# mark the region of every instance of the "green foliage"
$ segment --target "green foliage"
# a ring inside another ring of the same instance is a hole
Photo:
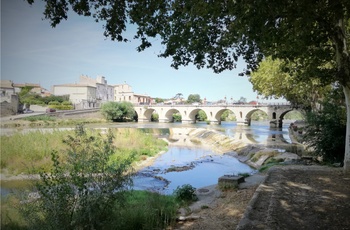
[[[236,117],[234,113],[230,110],[225,110],[221,116],[221,120],[224,121],[236,121]]]
[[[255,71],[253,71],[249,80],[253,85],[253,89],[266,98],[284,98],[295,105],[301,106],[305,109],[310,110],[316,108],[317,103],[319,103],[324,95],[330,92],[331,88],[329,79],[319,78],[310,76],[300,79],[300,74],[296,75],[290,71],[298,67],[295,63],[288,63],[278,59],[273,59],[268,57],[260,63],[259,68]],[[299,69],[299,73],[303,70]]]
[[[315,154],[322,156],[324,161],[332,162],[340,162],[344,160],[345,145],[346,123],[346,109],[342,98],[340,94],[335,92],[332,96],[332,98],[327,98],[322,104],[322,110],[308,113],[306,117],[307,126],[305,130],[305,139],[307,144],[314,149]]]
[[[69,96],[57,96],[51,95],[46,97],[42,97],[41,95],[36,93],[30,92],[33,88],[33,87],[26,86],[26,87],[21,88],[21,90],[19,94],[19,97],[20,103],[24,104],[33,105],[48,105],[46,104],[53,105],[59,105],[63,102],[68,100],[69,98]],[[71,105],[70,101],[69,103],[65,102],[67,103],[62,105]]]
[[[63,96],[49,95],[51,96],[43,97],[42,96],[42,100],[45,104],[49,104],[52,101],[56,101],[60,103],[64,103],[62,102],[70,100],[69,99],[69,95]]]
[[[10,136],[0,135],[1,146],[0,150],[1,156],[0,163],[1,161],[1,170],[6,169],[10,173],[15,175],[21,173],[29,174],[32,173],[38,173],[39,169],[48,170],[53,166],[50,160],[50,153],[51,149],[58,150],[64,150],[65,148],[61,141],[65,136],[71,133],[71,131],[60,131],[54,130],[51,132],[37,131],[26,133],[15,133]]]
[[[191,104],[196,102],[200,103],[201,102],[200,95],[198,94],[191,94],[188,96],[187,103]]]
[[[73,104],[69,101],[64,101],[60,104],[65,105],[71,105]]]
[[[207,120],[207,116],[205,112],[202,110],[200,110],[197,115],[196,119],[200,121],[206,121]]]
[[[152,113],[151,117],[151,121],[152,121],[156,122],[159,121],[159,114],[155,113]]]
[[[173,117],[174,122],[181,122],[182,118],[182,117],[180,113],[175,113],[174,112]]]
[[[60,105],[61,103],[57,101],[51,101],[47,104],[50,105]]]
[[[301,113],[298,111],[291,111],[287,113],[284,117],[285,120],[304,120],[305,118],[305,116]]]
[[[110,130],[105,137],[101,136],[92,135],[81,125],[76,127],[74,136],[69,135],[63,142],[69,147],[65,162],[59,159],[57,151],[52,151],[53,170],[49,173],[45,172],[40,173],[41,180],[36,185],[39,198],[25,204],[21,210],[27,219],[27,223],[31,229],[60,229],[63,227],[66,229],[95,229],[110,228],[119,221],[116,214],[115,205],[122,207],[125,203],[125,192],[132,183],[130,171],[132,159],[130,158],[121,160],[112,164],[109,163],[110,156],[114,154],[116,150],[112,143],[114,138]]]
[[[15,133],[10,136],[1,135],[0,138],[1,145],[0,152],[0,165],[2,170],[6,169],[8,173],[14,174],[14,175],[22,173],[29,174],[34,172],[38,173],[41,169],[47,171],[52,170],[52,164],[50,158],[50,150],[53,149],[64,153],[67,146],[60,141],[66,136],[71,134],[73,131],[62,131],[54,130],[51,132],[37,131],[25,133]],[[143,160],[142,155],[147,153],[147,156],[153,156],[162,151],[166,150],[167,144],[165,141],[156,138],[152,135],[147,135],[139,130],[129,129],[119,129],[113,130],[113,134],[117,137],[114,140],[114,145],[118,147],[115,154],[110,157],[110,162],[117,161],[121,157],[126,159],[133,155],[135,156],[135,161]],[[55,120],[56,124],[64,125],[71,124],[78,124],[74,122]],[[60,159],[64,160],[66,155],[61,153]],[[33,123],[36,124],[43,121],[34,121]],[[98,135],[99,131],[95,130],[96,134],[93,135]],[[83,121],[77,120],[79,125]],[[44,121],[46,123],[50,123],[50,121]],[[88,120],[84,120],[85,124]]]
[[[23,118],[23,120],[32,121],[30,122],[39,121],[56,121],[57,119],[56,117],[45,115],[39,115],[37,116],[31,116]]]
[[[176,189],[175,189],[173,193],[176,199],[179,201],[187,203],[198,200],[198,198],[195,192],[196,192],[196,188],[189,184],[185,184],[180,187],[179,185]]]
[[[161,103],[164,102],[164,99],[160,98],[155,98],[155,102],[157,103]]]
[[[122,221],[118,222],[114,229],[132,230],[137,229],[165,229],[169,226],[175,223],[177,212],[178,205],[176,201],[173,196],[165,196],[154,192],[142,191],[132,191],[127,194],[127,198],[126,205],[122,208],[118,207]]]
[[[251,116],[251,119],[255,121],[267,120],[268,117],[266,113],[262,111],[258,110],[259,111],[255,111]]]
[[[103,104],[101,108],[101,112],[105,117],[108,120],[118,121],[133,120],[135,115],[135,112],[133,106],[130,102],[108,102]]]

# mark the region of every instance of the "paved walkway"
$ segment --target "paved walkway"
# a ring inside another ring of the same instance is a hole
[[[350,177],[345,176],[340,168],[334,168],[318,166],[284,166],[271,168],[265,180],[257,189],[237,229],[338,229],[350,229]]]

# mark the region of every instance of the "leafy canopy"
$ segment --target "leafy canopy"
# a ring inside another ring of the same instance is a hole
[[[132,104],[129,102],[106,102],[108,103],[104,103],[101,107],[101,112],[105,117],[108,120],[116,120],[120,121],[125,120],[133,120],[135,113],[135,111]]]
[[[68,18],[67,11],[72,10],[78,14],[95,18],[95,20],[104,22],[104,35],[114,40],[121,41],[127,41],[132,39],[124,36],[128,23],[137,24],[137,29],[133,38],[139,39],[141,43],[137,49],[141,51],[152,45],[150,41],[157,37],[165,47],[160,56],[173,58],[172,66],[176,68],[192,63],[199,68],[208,67],[217,72],[234,69],[239,56],[243,56],[248,64],[248,69],[255,69],[264,56],[289,60],[298,60],[300,65],[303,69],[313,71],[327,62],[335,61],[338,65],[336,70],[332,76],[341,81],[349,81],[344,77],[349,77],[349,67],[350,59],[348,49],[348,38],[350,1],[346,0],[313,0],[309,1],[299,0],[287,0],[282,3],[277,0],[243,0],[231,1],[163,0],[106,0],[102,1],[86,0],[63,0],[57,1],[43,0],[46,4],[44,15],[54,27],[62,21]],[[31,5],[35,0],[27,0]]]
[[[253,89],[266,98],[279,98],[283,97],[293,104],[300,106],[307,110],[316,109],[317,104],[322,100],[325,94],[330,93],[331,89],[330,81],[312,76],[300,79],[301,78],[287,71],[295,67],[295,63],[287,63],[278,58],[274,60],[269,56],[260,63],[259,68],[251,74],[249,80],[253,85]]]

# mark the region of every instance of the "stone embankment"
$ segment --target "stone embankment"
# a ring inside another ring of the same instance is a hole
[[[287,148],[292,149],[290,144],[281,143],[280,145],[273,143],[273,145],[264,145],[251,143],[247,141],[237,140],[214,130],[189,128],[180,128],[178,129],[172,129],[172,137],[177,140],[178,144],[189,144],[200,147],[209,148],[218,153],[223,154],[230,155],[251,166],[257,169],[261,168],[264,164],[269,163],[288,162],[300,160],[301,155],[284,150]],[[300,145],[299,147],[293,149],[300,149]],[[176,144],[176,142],[172,142],[172,144]]]

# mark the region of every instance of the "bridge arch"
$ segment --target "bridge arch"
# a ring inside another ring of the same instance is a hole
[[[259,110],[266,113],[270,121],[270,127],[282,127],[282,121],[285,114],[295,109],[289,105],[219,105],[201,105],[197,106],[189,105],[158,105],[142,106],[138,105],[134,107],[138,115],[138,121],[140,122],[151,121],[152,113],[157,113],[159,116],[159,122],[173,122],[173,114],[177,113],[181,114],[182,119],[182,123],[196,123],[196,116],[200,110],[203,110],[207,116],[207,120],[212,124],[221,124],[221,117],[224,112],[228,110],[232,112],[236,116],[237,124],[245,124],[250,125],[251,117],[253,113]]]
[[[160,119],[160,122],[170,122],[174,122],[174,117],[172,116],[176,113],[180,113],[183,118],[183,114],[178,110],[173,108],[171,109],[170,109],[165,113],[164,117],[160,118],[162,117],[158,118]],[[162,118],[162,121],[161,120]]]
[[[258,111],[260,111],[264,113],[268,116],[267,112],[259,108],[255,108],[251,110],[247,113],[247,114],[245,118],[247,124],[250,125],[251,125],[251,118],[254,113]]]

